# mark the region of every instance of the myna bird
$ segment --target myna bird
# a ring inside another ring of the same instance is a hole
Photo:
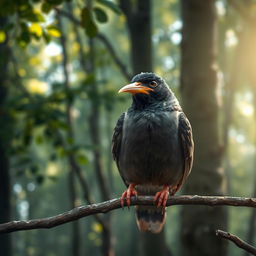
[[[129,206],[131,202],[131,197],[139,195],[153,195],[157,206],[137,206],[136,211],[137,223],[140,231],[149,231],[153,233],[159,233],[163,228],[166,218],[166,204],[169,194],[174,195],[182,186],[189,174],[192,166],[194,146],[191,125],[182,110],[177,99],[164,80],[153,73],[142,73],[133,77],[131,83],[120,89],[119,93],[126,92],[131,93],[133,101],[131,106],[118,120],[114,132],[112,140],[112,152],[122,179],[128,188],[122,195],[121,200],[122,207],[125,203]]]

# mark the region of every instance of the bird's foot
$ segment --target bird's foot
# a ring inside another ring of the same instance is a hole
[[[167,201],[169,196],[169,186],[164,186],[164,187],[161,191],[157,192],[154,198],[155,204],[156,202],[157,207],[161,207],[165,208],[166,206]]]
[[[133,196],[137,196],[137,192],[135,188],[136,185],[134,184],[130,184],[127,190],[122,194],[121,199],[121,206],[124,207],[125,199],[128,207],[129,209],[131,202],[131,197]]]

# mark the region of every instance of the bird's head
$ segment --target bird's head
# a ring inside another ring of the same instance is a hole
[[[119,90],[119,93],[125,92],[132,93],[134,102],[146,104],[146,105],[149,104],[159,102],[166,100],[172,96],[173,94],[168,86],[164,80],[159,76],[153,73],[141,73],[135,76],[134,76],[130,84],[126,85]]]

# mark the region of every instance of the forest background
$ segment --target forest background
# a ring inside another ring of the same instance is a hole
[[[184,110],[192,124],[195,143],[195,160],[193,170],[181,194],[216,195],[225,195],[254,197],[256,193],[256,118],[256,0],[170,0],[166,1],[134,0],[75,0],[71,1],[53,0],[22,0],[16,1],[0,0],[0,217],[1,223],[11,220],[24,220],[52,216],[78,206],[119,197],[125,188],[111,156],[111,135],[117,119],[131,103],[129,95],[117,95],[118,89],[130,81],[133,75],[144,71],[153,71],[164,78],[178,97]],[[246,255],[244,251],[216,236],[214,231],[219,228],[234,233],[251,244],[255,243],[256,210],[249,208],[238,208],[195,206],[174,206],[168,208],[168,218],[165,230],[160,235],[140,234],[136,228],[134,210],[116,210],[104,215],[96,215],[51,229],[16,232],[8,235],[0,235],[0,255],[9,256],[16,255],[43,256],[71,255],[75,256],[90,255],[210,255]]]

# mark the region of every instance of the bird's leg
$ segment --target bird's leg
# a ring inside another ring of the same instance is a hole
[[[156,201],[157,207],[161,207],[161,205],[164,209],[166,206],[167,201],[169,194],[169,186],[165,185],[167,186],[164,186],[162,190],[156,193],[156,194],[154,198],[155,203]]]
[[[130,184],[127,190],[122,194],[121,199],[121,206],[124,207],[124,203],[126,199],[127,205],[129,207],[131,203],[131,197],[133,196],[137,196],[137,191],[135,189],[136,184]]]

